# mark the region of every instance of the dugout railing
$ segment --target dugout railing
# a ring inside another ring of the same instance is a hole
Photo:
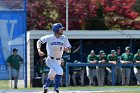
[[[135,66],[140,66],[140,64],[136,63],[122,64],[118,64],[116,65],[108,63],[103,64],[95,63],[97,64],[85,63],[66,63],[66,86],[69,86],[68,82],[69,80],[69,67],[80,67],[93,66],[98,66],[111,67],[112,69],[112,86],[116,85],[115,84],[115,68],[114,70],[115,66],[123,67],[124,66],[134,67]]]

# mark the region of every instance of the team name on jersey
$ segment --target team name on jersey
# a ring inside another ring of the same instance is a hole
[[[53,42],[49,44],[54,45],[61,45],[62,47],[63,43],[61,42]]]

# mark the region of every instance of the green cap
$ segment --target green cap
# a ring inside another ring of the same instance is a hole
[[[104,53],[103,49],[102,51],[101,49],[99,53]]]
[[[75,60],[74,63],[82,63],[77,60]]]
[[[130,50],[130,47],[126,47],[125,50]]]
[[[111,50],[111,53],[115,53],[115,50]]]
[[[140,53],[140,49],[138,49],[137,53]]]

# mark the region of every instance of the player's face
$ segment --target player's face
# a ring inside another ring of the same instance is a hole
[[[14,51],[13,54],[16,55],[17,55],[17,51]]]
[[[92,53],[91,52],[91,56],[94,56],[96,54]]]
[[[64,29],[62,28],[60,28],[58,33],[59,35],[63,35]]]
[[[130,52],[130,50],[126,50],[126,53],[129,54]]]
[[[113,58],[115,55],[115,53],[112,53]]]
[[[138,53],[138,56],[140,56],[140,53]]]

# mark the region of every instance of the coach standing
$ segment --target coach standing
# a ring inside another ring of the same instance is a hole
[[[131,69],[132,68],[128,66],[124,66],[121,68],[122,76],[122,85],[129,85],[130,77]],[[130,53],[130,47],[126,47],[125,50],[125,54],[124,52],[121,56],[121,62],[122,64],[126,64],[133,63],[133,55],[134,54]]]
[[[11,78],[14,79],[14,88],[17,89],[18,80],[20,67],[23,62],[23,60],[21,56],[17,54],[18,51],[15,47],[13,50],[13,54],[9,56],[7,60],[8,66],[10,66],[11,70]]]

